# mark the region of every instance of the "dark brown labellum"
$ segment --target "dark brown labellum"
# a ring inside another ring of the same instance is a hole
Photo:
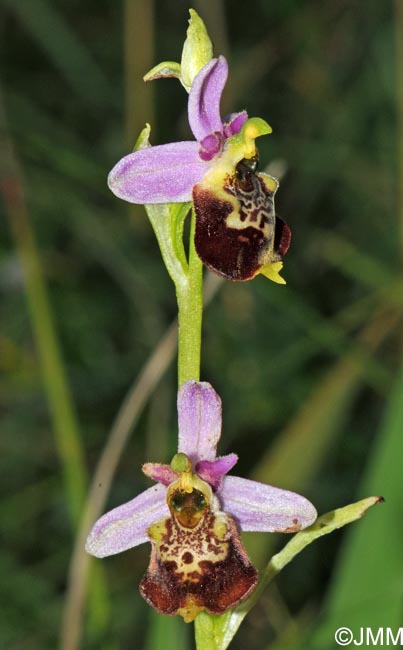
[[[151,526],[148,532],[153,547],[149,567],[140,585],[140,592],[147,602],[161,613],[169,615],[180,614],[187,623],[192,621],[200,611],[205,610],[213,614],[220,614],[233,607],[246,598],[257,584],[257,572],[247,556],[234,521],[230,516],[218,510],[217,504],[212,508],[200,490],[194,489],[188,493],[178,489],[167,499],[172,515]]]
[[[218,186],[211,181],[202,181],[193,188],[193,199],[196,215],[195,243],[196,251],[205,265],[213,271],[226,278],[237,281],[245,281],[253,278],[263,266],[280,261],[288,250],[291,236],[290,230],[284,222],[275,216],[274,197],[278,184],[276,180],[268,175],[256,173],[258,160],[256,156],[249,159],[243,159],[237,164],[234,174],[223,177],[222,185]]]
[[[275,253],[280,254],[281,258],[285,256],[289,248],[291,239],[291,231],[288,225],[280,218],[276,217],[275,227],[274,248]]]

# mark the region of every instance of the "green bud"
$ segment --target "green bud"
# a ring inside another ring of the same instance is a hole
[[[213,48],[204,23],[195,10],[189,9],[190,16],[189,25],[187,32],[187,37],[183,47],[181,63],[181,82],[188,92],[189,92],[194,79],[198,73],[213,57]]]

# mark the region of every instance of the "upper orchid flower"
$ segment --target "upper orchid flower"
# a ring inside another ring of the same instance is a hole
[[[249,595],[257,583],[257,572],[250,562],[237,531],[294,532],[313,523],[317,514],[312,504],[303,497],[294,493],[242,478],[225,475],[238,462],[235,453],[216,458],[216,448],[221,432],[221,401],[210,384],[191,380],[184,384],[178,394],[179,437],[178,452],[170,465],[146,463],[143,467],[144,472],[158,483],[127,503],[107,513],[96,522],[87,540],[86,551],[100,558],[121,552],[147,541],[152,542],[152,554],[148,570],[141,582],[140,589],[142,596],[162,614],[181,614],[186,621],[191,621],[202,609],[214,614],[219,614],[234,606]]]
[[[193,201],[196,217],[195,244],[198,255],[210,269],[231,280],[248,280],[262,273],[276,282],[285,283],[278,273],[282,267],[282,258],[288,250],[291,230],[274,213],[274,195],[278,187],[278,181],[265,173],[257,174],[258,155],[254,139],[271,132],[271,127],[261,118],[249,118],[245,111],[233,114],[224,122],[220,115],[220,100],[228,75],[227,60],[221,56],[209,61],[194,78],[189,94],[188,115],[190,127],[197,141],[185,141],[144,148],[126,156],[117,163],[110,173],[108,181],[109,187],[118,197],[133,203],[165,203]]]

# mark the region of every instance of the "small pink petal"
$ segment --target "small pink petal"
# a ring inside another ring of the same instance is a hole
[[[226,138],[228,138],[238,133],[248,118],[248,115],[246,111],[241,112],[232,114],[227,117],[224,124],[224,134]]]
[[[129,202],[143,204],[178,202],[185,202],[191,200],[192,187],[202,178],[208,167],[207,163],[202,161],[199,155],[199,146],[197,142],[186,141],[144,148],[128,155],[121,159],[111,171],[108,177],[108,183],[109,187],[115,195]]]
[[[142,471],[149,477],[155,481],[161,483],[165,486],[169,485],[173,482],[178,479],[178,474],[171,469],[170,465],[154,463],[145,463],[142,467]]]
[[[232,453],[231,454],[218,458],[212,461],[206,460],[199,461],[196,465],[195,469],[200,478],[201,478],[212,486],[214,490],[217,490],[224,475],[232,469],[239,459],[236,454]]]
[[[180,387],[178,394],[178,418],[179,432],[178,451],[188,455],[194,467],[199,460],[214,460],[216,455],[216,447],[221,434],[221,400],[210,384],[206,382],[201,382],[190,380]]]
[[[222,132],[223,128],[220,113],[220,103],[221,97],[228,75],[228,65],[226,60],[222,55],[217,59],[213,59],[205,65],[194,79],[189,95],[188,108],[188,117],[190,126],[196,139],[200,142],[208,135],[215,132]]]
[[[239,477],[225,476],[217,493],[223,510],[235,518],[242,531],[280,532],[295,532],[308,526],[314,522],[317,517],[317,513],[313,505],[305,498],[295,493]]]
[[[163,485],[159,484],[148,489],[130,501],[110,511],[101,517],[94,525],[87,539],[86,550],[90,554],[100,558],[119,553],[150,540],[145,532],[150,525],[163,518],[169,516],[169,511],[166,501],[166,489]]]

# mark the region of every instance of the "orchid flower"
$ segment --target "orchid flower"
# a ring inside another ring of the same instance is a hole
[[[261,118],[248,118],[246,111],[233,114],[223,121],[220,114],[220,100],[228,75],[228,65],[224,56],[209,60],[195,77],[191,86],[188,103],[188,120],[196,141],[185,141],[147,147],[130,154],[121,159],[110,172],[108,182],[110,189],[119,197],[129,202],[144,204],[187,202],[192,200],[196,216],[195,243],[197,254],[206,266],[223,277],[233,280],[250,280],[260,272],[276,282],[285,283],[279,274],[282,267],[282,259],[288,249],[291,235],[288,226],[274,214],[274,195],[278,187],[278,181],[267,174],[257,173],[258,155],[254,139],[271,132],[271,127]]]
[[[209,383],[191,380],[182,385],[178,394],[178,414],[179,434],[178,451],[170,465],[146,463],[142,470],[158,483],[130,501],[110,511],[96,522],[87,540],[86,551],[97,557],[104,557],[124,551],[147,541],[152,541],[152,554],[148,570],[140,584],[140,592],[147,602],[162,614],[181,614],[186,622],[192,621],[201,610],[218,615],[233,607],[247,597],[257,584],[257,572],[247,556],[238,531],[283,532],[295,532],[313,523],[317,515],[315,508],[307,499],[294,493],[240,477],[226,475],[239,460],[234,453],[217,458],[216,449],[221,433],[221,400]]]

